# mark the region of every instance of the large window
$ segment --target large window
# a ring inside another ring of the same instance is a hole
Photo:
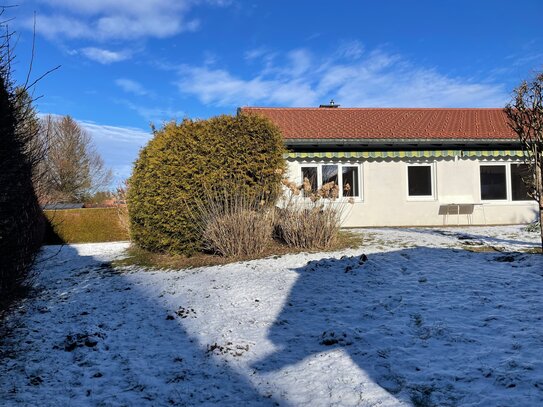
[[[312,165],[301,165],[301,181],[308,180],[311,185],[313,193],[325,184],[332,182],[340,187],[339,197],[361,198],[360,173],[360,166],[351,164],[316,164]]]
[[[506,169],[506,165],[485,165],[480,167],[480,174],[481,196],[481,200],[503,200],[507,199]]]
[[[522,201],[531,200],[526,184],[532,177],[528,165],[515,163],[507,164],[480,165],[480,172],[481,200],[501,200]]]
[[[407,167],[408,179],[408,196],[415,198],[433,198],[433,186],[432,165],[423,165],[410,165]]]

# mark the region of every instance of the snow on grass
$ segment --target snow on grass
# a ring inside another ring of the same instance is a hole
[[[45,247],[35,294],[11,314],[5,324],[9,327],[0,343],[0,405],[98,405],[169,405],[418,406],[543,406],[543,304],[539,299],[543,288],[543,256],[517,252],[537,246],[538,235],[522,232],[520,227],[476,227],[460,229],[369,229],[360,231],[366,238],[363,247],[330,254],[300,254],[198,269],[158,271],[134,267],[112,268],[110,262],[123,256],[127,243],[113,243],[64,246],[58,255],[51,257],[59,247]],[[495,251],[473,252],[464,249],[484,246]]]

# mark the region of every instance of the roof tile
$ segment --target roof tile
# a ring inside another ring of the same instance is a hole
[[[508,140],[518,138],[508,125],[506,115],[501,108],[457,108],[453,109],[421,108],[285,108],[241,107],[243,113],[258,114],[267,117],[279,127],[286,139],[418,139],[501,139]]]

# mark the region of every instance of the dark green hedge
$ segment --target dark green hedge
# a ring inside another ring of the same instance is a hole
[[[0,49],[0,311],[9,304],[10,300],[22,294],[22,289],[25,284],[43,237],[43,215],[33,188],[32,181],[33,161],[28,152],[32,135],[20,131],[24,118],[16,106],[17,99],[9,79],[9,69],[11,61],[9,46],[5,44],[9,38],[4,35]]]
[[[140,153],[129,182],[128,203],[133,241],[142,248],[156,252],[165,251],[189,254],[202,249],[201,233],[194,221],[197,201],[204,198],[210,189],[218,191],[230,190],[253,196],[264,193],[273,199],[280,191],[281,172],[285,165],[283,157],[284,150],[283,139],[278,128],[267,119],[259,116],[242,114],[235,116],[220,116],[207,120],[172,122],[155,132],[154,137]]]

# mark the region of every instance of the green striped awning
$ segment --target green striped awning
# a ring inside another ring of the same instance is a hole
[[[400,158],[421,158],[444,157],[473,157],[498,158],[517,157],[521,158],[525,156],[522,150],[410,150],[406,151],[368,151],[346,152],[341,151],[337,152],[290,152],[285,154],[285,158],[301,158],[305,159],[318,158],[350,158],[373,159]]]
[[[484,151],[476,150],[469,150],[467,151],[462,151],[462,156],[467,157],[494,157],[498,158],[502,157],[506,158],[513,157],[524,158],[524,152],[521,150],[482,150]]]

